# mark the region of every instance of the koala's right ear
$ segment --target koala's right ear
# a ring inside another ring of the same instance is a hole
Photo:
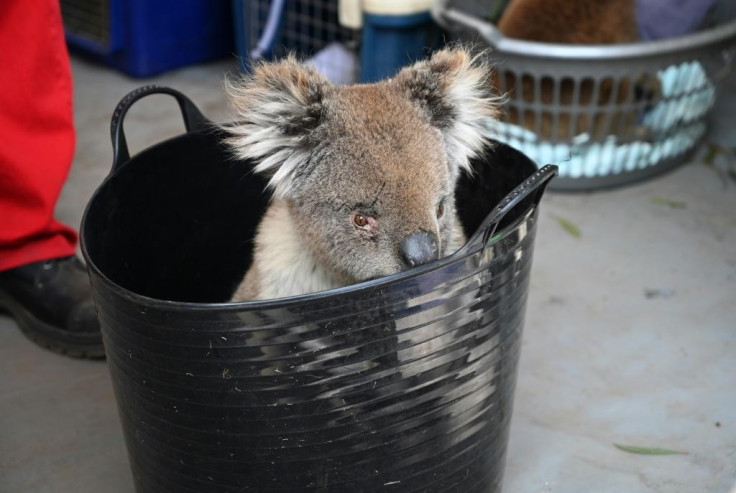
[[[226,92],[238,113],[236,126],[226,128],[230,135],[227,141],[238,157],[257,161],[255,171],[271,174],[269,185],[274,191],[274,196],[281,198],[288,196],[297,183],[298,178],[308,164],[310,152],[316,143],[313,136],[322,119],[323,102],[328,92],[332,90],[331,84],[313,68],[299,63],[292,55],[277,63],[263,63],[255,67],[252,74],[243,77],[237,81],[226,81]]]

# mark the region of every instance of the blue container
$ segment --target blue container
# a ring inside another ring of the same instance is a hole
[[[229,2],[201,0],[158,0],[154,2],[143,0],[102,0],[96,5],[98,16],[82,16],[83,10],[74,0],[68,0],[62,3],[68,44],[71,48],[135,77],[148,77],[168,70],[230,55],[233,51],[232,7]]]
[[[394,75],[401,68],[419,59],[426,57],[431,51],[439,46],[441,41],[439,27],[433,22],[429,12],[421,12],[405,15],[384,15],[365,13],[363,17],[363,42],[361,50],[361,83],[375,82]]]

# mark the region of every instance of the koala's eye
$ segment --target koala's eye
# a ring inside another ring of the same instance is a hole
[[[355,225],[362,228],[368,225],[368,220],[366,216],[362,214],[359,213],[354,215],[353,221]]]
[[[437,208],[437,217],[439,218],[443,217],[445,210],[444,205],[444,201],[441,201]]]

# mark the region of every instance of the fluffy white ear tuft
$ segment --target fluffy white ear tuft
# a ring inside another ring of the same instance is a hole
[[[324,97],[332,88],[329,82],[313,68],[298,63],[292,55],[276,63],[263,63],[255,67],[252,74],[243,76],[239,81],[226,80],[226,91],[237,113],[236,125],[222,127],[231,135],[226,141],[238,158],[256,162],[255,172],[270,174],[269,186],[274,190],[274,196],[280,198],[288,197],[298,185],[298,179],[309,163],[310,152],[316,144],[314,133],[321,123]]]
[[[464,48],[438,50],[429,60],[421,61],[402,70],[393,81],[401,89],[426,112],[432,124],[443,132],[447,147],[457,165],[462,169],[470,171],[469,159],[477,155],[488,142],[492,125],[496,121],[503,98],[493,93],[492,68],[486,61],[483,53],[473,56]]]

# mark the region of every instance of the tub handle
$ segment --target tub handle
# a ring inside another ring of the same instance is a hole
[[[536,209],[540,200],[549,181],[558,174],[558,166],[549,164],[539,169],[523,182],[506,195],[486,218],[481,225],[473,239],[467,242],[466,247],[476,242],[478,237],[481,236],[481,242],[484,250],[494,235],[500,223],[505,216],[525,199],[533,194],[533,205]]]
[[[187,132],[209,128],[211,124],[198,109],[191,100],[178,91],[170,88],[156,85],[148,85],[139,88],[127,94],[118,104],[113,115],[111,123],[111,135],[113,150],[113,160],[112,173],[131,158],[129,152],[123,129],[123,123],[126,113],[135,102],[144,97],[153,94],[168,94],[174,97],[177,101],[181,110]]]

